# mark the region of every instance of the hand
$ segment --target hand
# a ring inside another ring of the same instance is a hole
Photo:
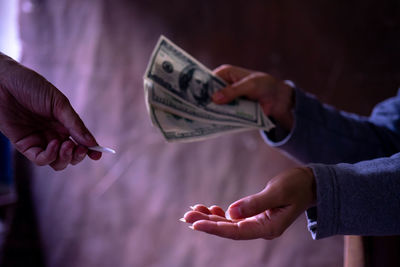
[[[272,179],[262,191],[258,193],[239,200],[230,205],[228,212],[232,219],[225,218],[225,213],[219,206],[213,206],[209,208],[202,205],[198,205],[194,206],[192,211],[187,212],[184,216],[184,221],[192,224],[192,229],[227,238],[238,240],[256,239],[257,238],[272,239],[280,236],[294,221],[298,216],[308,208],[315,205],[316,199],[315,179],[312,170],[306,167],[301,167],[286,171]]]
[[[229,86],[213,94],[213,101],[218,104],[226,104],[239,97],[243,96],[251,100],[258,101],[263,109],[265,115],[270,116],[276,120],[285,130],[289,131],[292,129],[293,121],[293,116],[291,110],[294,104],[293,97],[293,89],[282,81],[280,81],[268,74],[254,71],[234,66],[226,65],[222,65],[214,70],[214,74],[220,77],[227,82]]]
[[[75,165],[84,159],[86,154],[95,161],[101,157],[101,153],[93,151],[88,151],[87,147],[98,145],[96,140],[86,127],[65,96],[42,76],[16,62],[10,58],[0,53],[0,131],[10,139],[11,143],[15,145],[16,149],[37,165],[49,165],[55,170],[62,170],[69,164]],[[73,137],[77,144],[70,140],[69,136]]]

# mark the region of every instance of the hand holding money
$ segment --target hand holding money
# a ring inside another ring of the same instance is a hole
[[[236,99],[222,105],[213,102],[213,94],[228,86],[225,80],[218,77],[194,58],[167,39],[161,36],[153,52],[144,77],[144,86],[147,106],[153,124],[160,129],[167,141],[177,141],[184,142],[201,140],[227,133],[255,129],[269,130],[275,126],[264,113],[259,103],[244,99]]]
[[[287,82],[278,80],[268,74],[229,65],[223,65],[214,70],[214,74],[220,77],[230,85],[213,94],[213,100],[219,104],[226,104],[239,97],[245,97],[248,99],[256,101],[260,104],[264,114],[273,118],[283,128],[287,131],[292,130],[293,120],[293,115],[291,111],[294,105],[293,96],[293,89]]]

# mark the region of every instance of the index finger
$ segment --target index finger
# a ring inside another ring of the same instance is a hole
[[[226,64],[218,67],[213,71],[214,75],[218,76],[230,84],[234,83],[242,79],[252,73],[252,71],[239,67]]]

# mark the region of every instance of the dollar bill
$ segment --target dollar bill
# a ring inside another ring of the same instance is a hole
[[[217,114],[210,112],[205,111],[199,108],[192,107],[173,95],[168,93],[161,89],[161,86],[145,79],[145,83],[148,106],[153,106],[166,111],[173,114],[191,119],[196,120],[202,121],[206,123],[212,123],[216,124],[251,127],[258,127],[258,125],[252,124],[247,124],[242,121],[235,120],[230,118],[226,118]]]
[[[161,131],[165,139],[171,142],[188,142],[199,141],[222,135],[228,132],[238,132],[248,130],[250,129],[237,126],[225,125],[212,124],[186,118],[178,116],[174,114],[158,109],[154,107],[151,107],[151,112],[152,120]]]
[[[249,123],[260,124],[259,110],[260,106],[256,102],[245,100],[238,100],[229,105],[218,105],[212,102],[211,96],[217,91],[225,87],[227,83],[212,74],[212,72],[184,51],[163,36],[161,36],[152,55],[150,62],[146,71],[145,78],[161,86],[162,90],[165,90],[177,96],[187,104],[220,115]]]
[[[274,125],[263,113],[258,103],[242,99],[238,99],[227,105],[217,105],[211,101],[213,93],[225,87],[226,83],[215,75],[203,65],[163,36],[161,36],[153,52],[144,77],[144,85],[147,108],[154,126],[159,128],[166,140],[185,142],[202,140],[230,132],[237,132],[257,128],[269,131]]]

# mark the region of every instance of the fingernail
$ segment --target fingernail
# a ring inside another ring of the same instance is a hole
[[[236,207],[229,208],[227,212],[231,220],[232,218],[235,219],[244,217],[242,215],[241,207],[240,206],[236,206]]]
[[[191,229],[191,230],[195,230],[193,226],[194,225],[191,225],[187,227]]]
[[[225,98],[224,94],[220,92],[217,92],[213,94],[213,97],[212,95],[213,100],[217,101],[221,101]]]
[[[84,152],[82,152],[78,154],[78,158],[81,159],[83,159],[86,155],[86,153]]]
[[[184,218],[180,218],[179,221],[187,223],[185,222],[187,222]]]
[[[84,137],[86,141],[91,142],[93,141],[93,136],[91,134],[87,133],[87,135],[86,133]]]

